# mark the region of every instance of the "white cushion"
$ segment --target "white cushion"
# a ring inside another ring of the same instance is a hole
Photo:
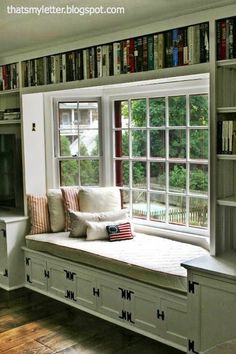
[[[111,225],[111,221],[105,221],[101,222],[87,222],[87,236],[86,240],[90,241],[95,240],[108,240],[109,238],[108,231],[107,233],[106,226],[107,226]],[[115,223],[117,225],[122,224],[130,221],[127,219],[123,219],[121,220],[116,220]]]
[[[57,232],[64,231],[65,227],[65,215],[63,201],[62,193],[60,189],[49,189],[47,193],[48,203],[50,218],[51,229],[53,232]]]
[[[85,212],[99,212],[119,210],[121,209],[121,197],[119,188],[115,187],[103,187],[95,188],[90,187],[86,188],[82,188],[79,192],[79,201],[80,211]]]
[[[70,210],[69,211],[71,228],[70,237],[85,237],[86,235],[87,221],[109,221],[109,222],[127,218],[128,210],[126,209],[122,209],[122,210],[106,212],[94,213],[82,212],[78,212]]]

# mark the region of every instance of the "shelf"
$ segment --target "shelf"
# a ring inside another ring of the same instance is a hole
[[[225,198],[219,199],[217,200],[217,204],[222,206],[235,207],[236,207],[236,196],[230,196]]]
[[[12,89],[10,90],[4,90],[0,91],[0,95],[10,95],[13,94],[11,95],[18,94],[19,94],[20,90],[18,89]]]
[[[226,59],[228,60],[223,60],[217,61],[217,66],[220,67],[225,67],[231,69],[236,69],[236,59]]]
[[[7,119],[3,120],[0,120],[0,125],[13,124],[21,124],[21,119],[9,120],[5,120]]]
[[[220,160],[236,160],[236,155],[230,154],[217,154],[217,159]]]
[[[217,113],[236,113],[236,106],[234,107],[221,107],[217,108]]]

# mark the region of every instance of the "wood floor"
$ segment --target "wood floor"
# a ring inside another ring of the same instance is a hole
[[[0,354],[50,354],[54,353],[65,354],[151,354],[181,354],[182,352],[117,326],[56,301],[26,289],[21,289],[9,292],[0,289]]]

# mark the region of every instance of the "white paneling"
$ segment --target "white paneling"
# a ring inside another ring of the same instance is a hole
[[[45,150],[44,127],[44,116],[43,93],[38,93],[36,94],[27,94],[22,96],[23,125],[23,145],[24,155],[25,177],[25,190],[26,194],[32,193],[33,194],[45,194],[46,190],[46,181],[45,158]],[[35,132],[32,128],[35,123]]]

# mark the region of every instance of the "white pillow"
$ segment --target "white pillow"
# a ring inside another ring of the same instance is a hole
[[[65,215],[63,201],[62,193],[60,189],[49,189],[47,193],[48,204],[50,219],[50,223],[52,232],[57,232],[64,231],[65,229]]]
[[[128,213],[128,209],[123,209],[116,211],[104,212],[96,213],[78,212],[71,210],[69,210],[69,211],[71,230],[69,237],[85,237],[86,235],[87,221],[95,221],[99,222],[107,220],[109,222],[123,219],[127,218]]]
[[[106,226],[112,225],[110,221],[104,221],[102,222],[87,222],[87,235],[86,240],[90,241],[95,240],[108,240],[109,238],[108,231],[107,233]],[[120,220],[116,220],[115,223],[117,225],[129,222],[129,219],[124,219]]]
[[[121,209],[121,200],[120,189],[116,187],[101,187],[97,188],[90,187],[86,188],[82,188],[79,192],[79,199],[80,211],[85,212],[99,212],[119,210]]]

